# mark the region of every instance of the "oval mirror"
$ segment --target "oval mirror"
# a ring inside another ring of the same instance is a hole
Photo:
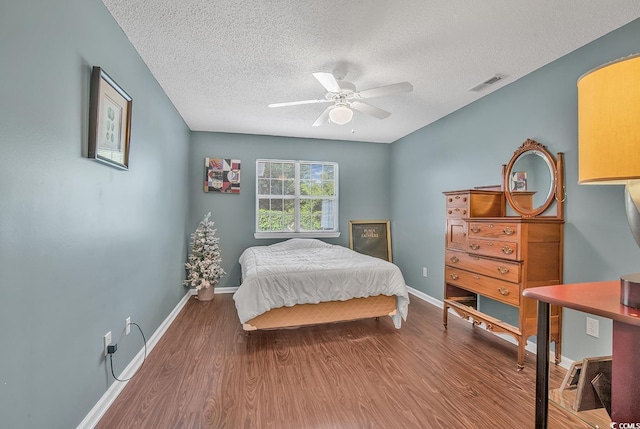
[[[557,170],[556,163],[553,157],[544,146],[528,138],[514,154],[505,170],[504,183],[505,195],[510,205],[515,212],[525,217],[537,216],[547,210],[553,202],[557,185]]]

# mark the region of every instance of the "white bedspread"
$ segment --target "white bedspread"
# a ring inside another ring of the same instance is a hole
[[[242,254],[239,260],[242,268],[242,284],[233,296],[241,323],[243,323],[271,309],[298,304],[315,303],[379,295],[396,296],[398,313],[392,317],[395,327],[400,328],[402,320],[406,320],[409,300],[406,285],[398,266],[378,258],[363,255],[341,246],[331,245],[316,239],[292,239],[287,241],[268,246],[259,246],[247,248]]]

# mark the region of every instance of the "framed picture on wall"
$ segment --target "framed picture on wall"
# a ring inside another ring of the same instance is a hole
[[[392,262],[390,223],[388,220],[357,220],[349,222],[349,238],[350,248],[357,252]]]
[[[205,158],[204,192],[216,192],[238,194],[240,193],[240,183],[241,161],[238,159],[216,158]]]
[[[129,169],[129,154],[132,102],[132,98],[99,67],[94,66],[92,70],[90,96],[88,158],[125,170]]]

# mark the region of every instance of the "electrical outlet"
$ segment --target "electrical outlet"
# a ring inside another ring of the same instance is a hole
[[[423,267],[422,269],[422,273],[423,277],[427,277],[428,273],[428,271],[426,267]]]
[[[127,317],[125,321],[125,335],[129,335],[130,331],[131,317]]]
[[[103,338],[104,340],[104,356],[107,356],[108,352],[108,347],[112,342],[111,331],[110,331],[106,333]]]
[[[596,338],[599,338],[599,322],[598,320],[593,318],[587,317],[586,320],[586,334],[592,336]]]

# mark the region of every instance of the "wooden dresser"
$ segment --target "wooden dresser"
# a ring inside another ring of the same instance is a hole
[[[562,283],[563,251],[563,232],[564,220],[557,217],[535,217],[505,216],[505,192],[473,189],[445,192],[447,217],[444,302],[443,323],[447,325],[448,311],[450,307],[463,318],[472,320],[475,325],[485,324],[487,330],[511,335],[518,343],[517,365],[520,370],[525,362],[525,348],[528,337],[537,333],[537,301],[523,297],[522,292],[528,288]],[[518,309],[518,325],[514,326],[481,312],[478,308],[478,295],[510,305]],[[551,341],[555,341],[555,356],[558,363],[561,355],[561,309],[555,305],[551,312]]]

